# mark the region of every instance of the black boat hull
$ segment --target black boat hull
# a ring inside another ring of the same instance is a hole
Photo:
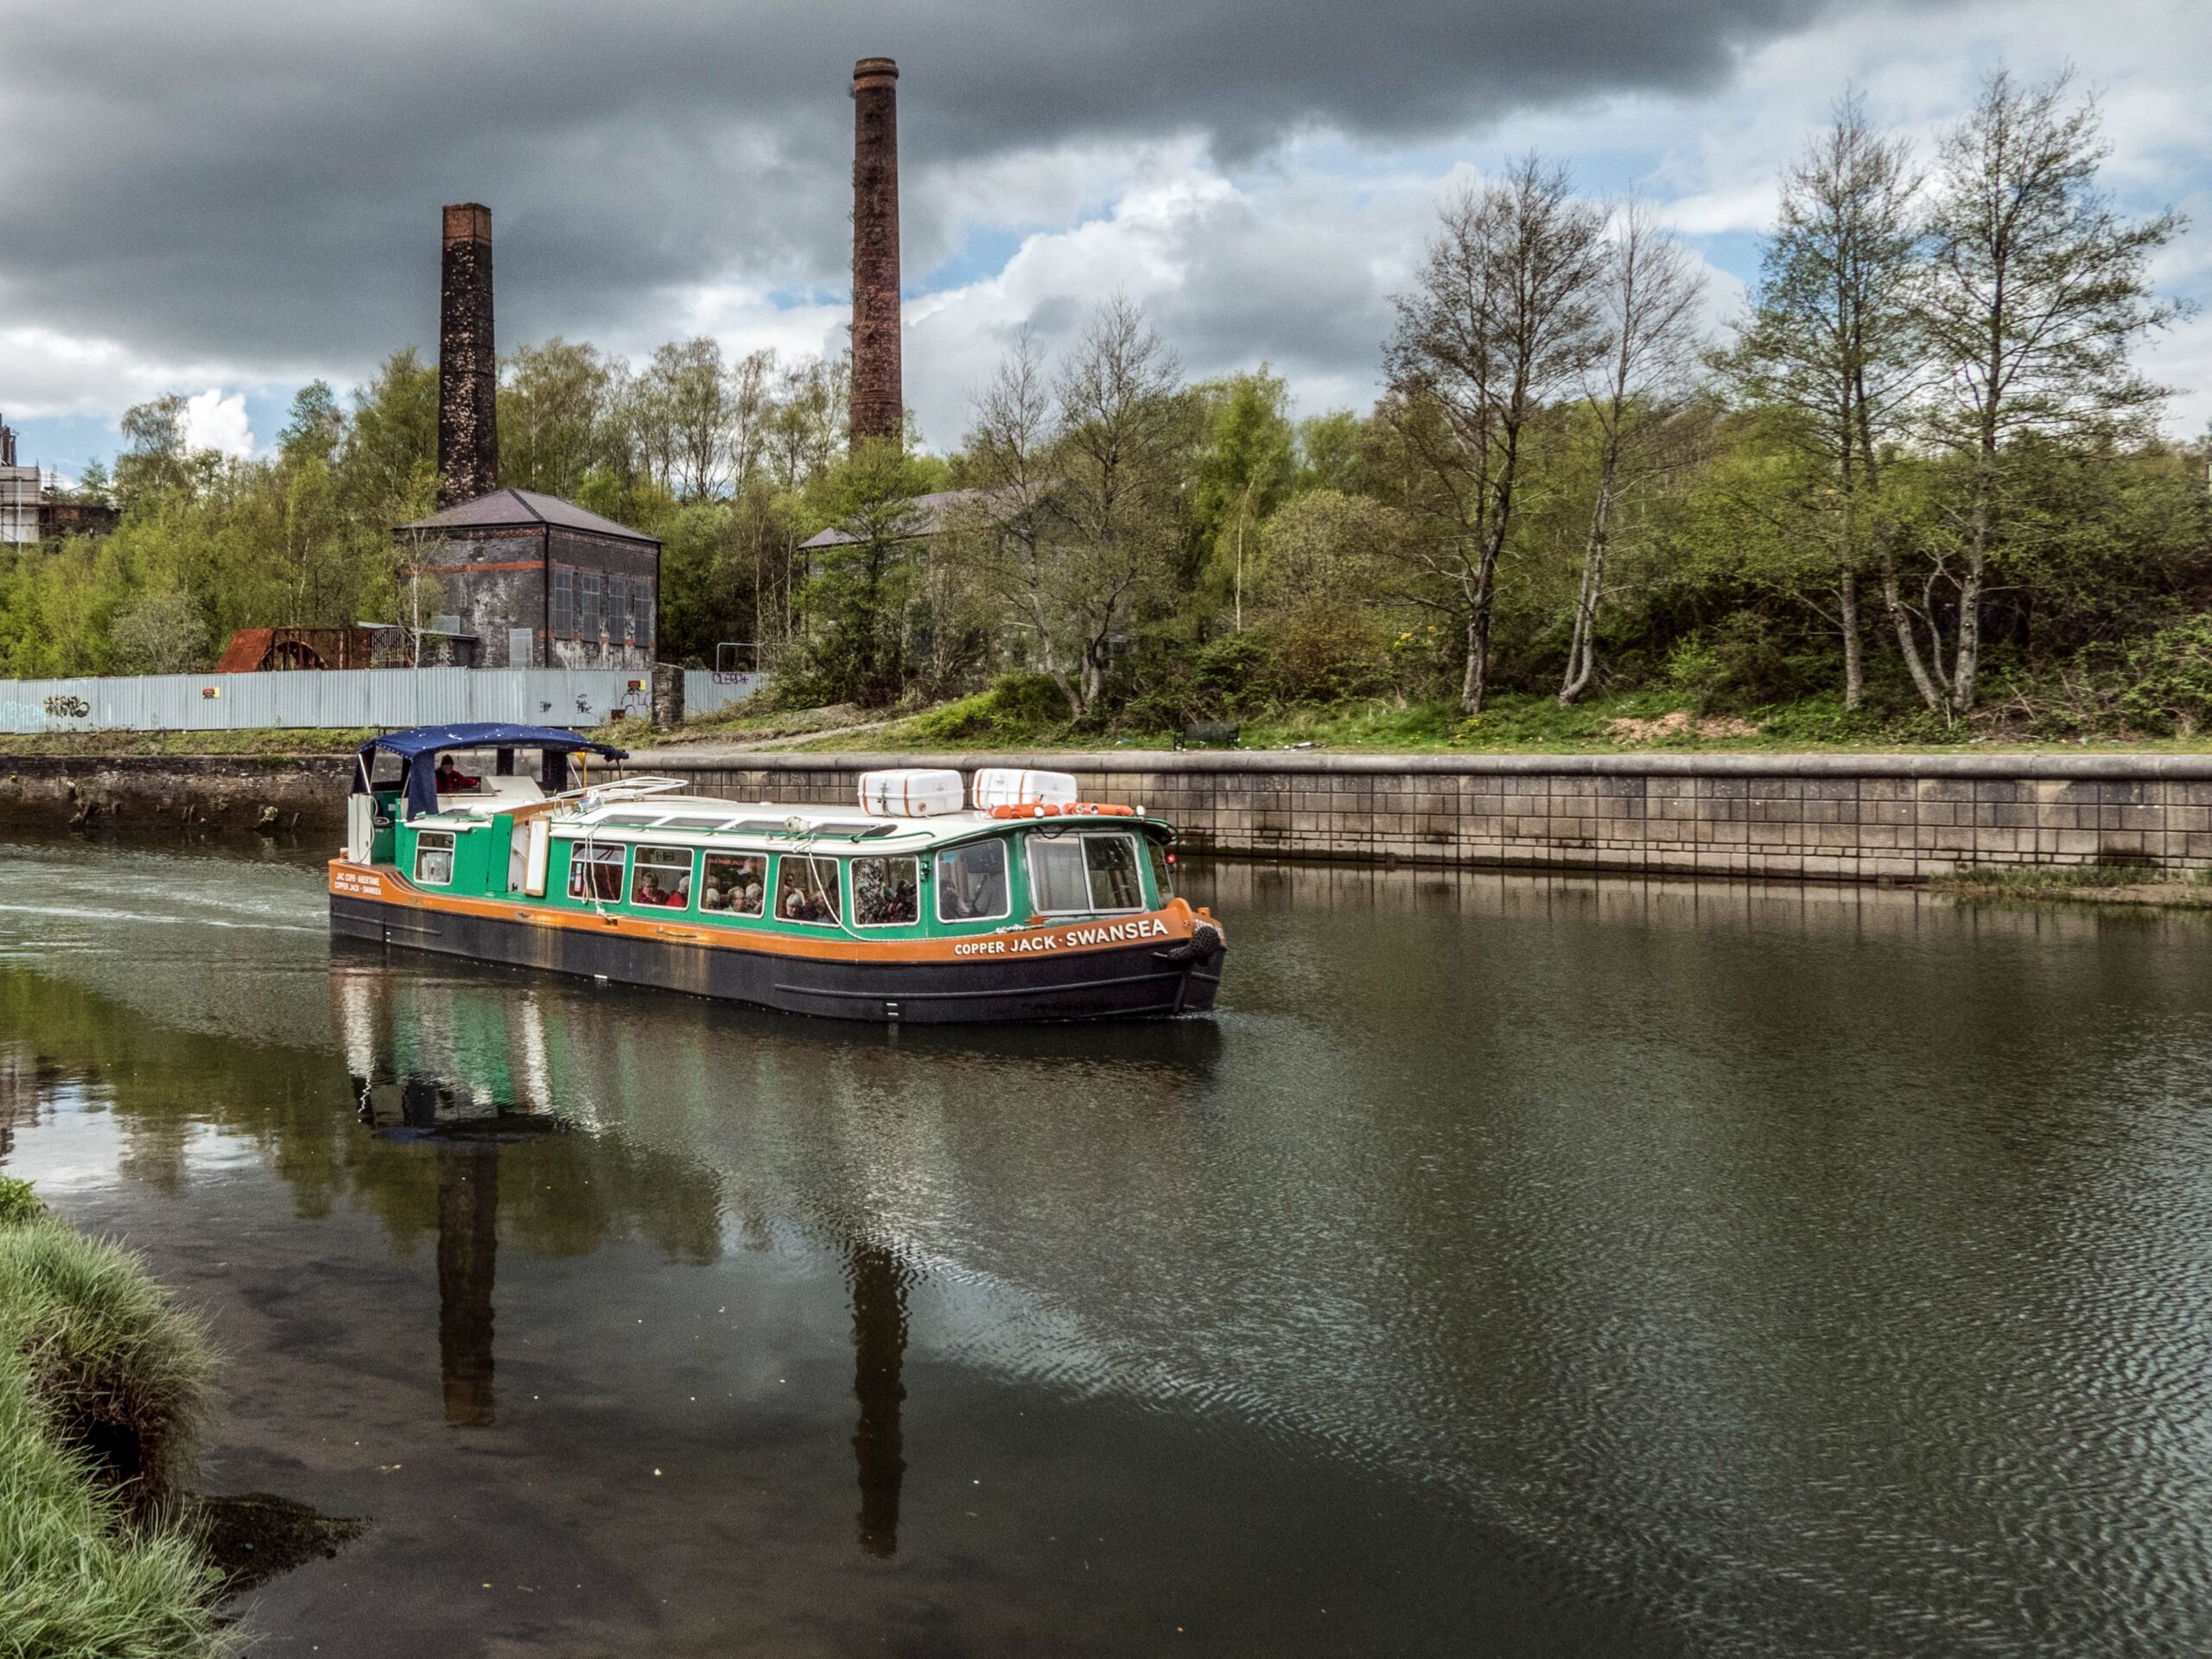
[[[1211,929],[1208,944],[1169,940],[1055,955],[939,963],[838,961],[752,950],[732,944],[696,944],[620,931],[601,933],[333,893],[330,911],[334,933],[371,943],[692,994],[810,1016],[900,1024],[950,1024],[1165,1017],[1211,1011],[1219,986],[1224,954]]]

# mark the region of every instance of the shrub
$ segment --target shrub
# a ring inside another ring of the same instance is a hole
[[[2120,709],[2132,723],[2147,731],[2193,734],[2212,722],[2212,616],[2198,614],[2162,629],[2129,653],[2128,673],[2133,683],[2120,697]]]
[[[1013,673],[1003,676],[988,690],[917,717],[908,729],[911,735],[925,743],[1016,743],[1031,740],[1068,722],[1071,712],[1065,694],[1049,676],[1033,673]]]
[[[28,1181],[0,1176],[0,1228],[20,1226],[42,1218],[47,1212]]]

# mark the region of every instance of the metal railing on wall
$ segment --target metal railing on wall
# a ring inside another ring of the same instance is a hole
[[[115,731],[146,732],[321,728],[391,728],[469,721],[506,721],[582,728],[651,712],[651,676],[649,671],[424,668],[0,680],[0,734]],[[685,710],[693,715],[714,712],[753,695],[764,676],[685,671]]]

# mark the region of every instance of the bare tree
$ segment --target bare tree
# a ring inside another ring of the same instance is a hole
[[[1956,529],[1956,616],[1950,673],[1943,675],[1940,616],[1931,602],[1921,611],[1932,659],[1924,668],[1910,650],[1916,682],[1931,708],[1953,718],[1974,707],[1980,653],[1980,607],[2002,532],[2005,450],[2018,439],[2035,435],[2069,445],[2115,429],[2146,425],[2164,393],[2133,372],[2128,356],[2136,340],[2176,318],[2180,308],[2152,296],[2145,264],[2182,226],[2173,213],[2133,219],[2119,213],[2096,175],[2108,152],[2093,99],[2068,105],[2069,77],[2024,88],[2001,72],[1986,81],[1976,105],[1944,138],[1929,217],[1929,259],[1922,317],[1931,355],[1942,374],[1931,410],[1930,435],[1967,462],[1969,478]]]
[[[1618,505],[1649,476],[1658,454],[1657,437],[1679,411],[1688,390],[1704,279],[1678,241],[1660,226],[1649,206],[1631,200],[1614,212],[1599,283],[1599,310],[1609,339],[1604,358],[1585,381],[1584,400],[1596,429],[1597,477],[1576,601],[1568,660],[1557,701],[1569,706],[1591,683],[1596,670],[1596,621]]]
[[[1459,703],[1468,715],[1481,712],[1488,693],[1491,631],[1499,563],[1512,531],[1530,427],[1548,405],[1571,393],[1605,346],[1595,290],[1602,268],[1603,213],[1573,198],[1565,169],[1530,154],[1496,183],[1467,190],[1444,207],[1416,289],[1397,300],[1398,321],[1386,360],[1397,408],[1413,414],[1402,434],[1442,492],[1454,528],[1416,556],[1452,589],[1465,627],[1465,662]]]
[[[955,514],[950,527],[963,556],[1013,620],[1037,645],[1039,668],[1068,689],[1067,665],[1059,659],[1046,505],[1052,476],[1052,400],[1046,365],[1033,331],[1025,326],[989,381],[973,398],[973,423],[963,443],[979,494],[970,505]]]
[[[1146,593],[1164,581],[1184,520],[1179,483],[1192,433],[1192,410],[1180,389],[1179,361],[1149,327],[1139,305],[1118,294],[1098,307],[1055,384],[1058,429],[1053,454],[1049,594],[1061,683],[1077,715],[1089,711],[1100,696],[1114,645],[1132,625]]]
[[[774,348],[760,348],[747,354],[728,370],[725,401],[727,429],[726,444],[734,489],[741,493],[762,467],[773,402],[772,386],[778,366]]]
[[[1858,709],[1865,696],[1859,578],[1870,556],[1879,564],[1892,620],[1897,619],[1895,549],[1877,513],[1884,451],[1907,434],[1922,375],[1912,293],[1918,261],[1914,199],[1921,185],[1904,143],[1878,136],[1867,124],[1862,101],[1853,94],[1783,177],[1778,225],[1765,252],[1751,315],[1717,366],[1744,400],[1777,416],[1782,431],[1827,480],[1820,499],[1834,505],[1831,545],[1836,607],[1831,616],[1844,645],[1845,706]],[[1899,626],[1908,663],[1914,663],[1910,627]]]
[[[699,499],[716,492],[724,476],[732,416],[721,346],[711,336],[699,336],[685,341],[671,341],[658,347],[642,378],[647,398],[665,425],[663,453],[667,466],[662,481],[682,499]]]
[[[835,359],[805,357],[781,371],[772,406],[768,411],[764,440],[767,463],[781,488],[797,492],[846,450],[846,392],[849,377],[849,357],[842,355]]]

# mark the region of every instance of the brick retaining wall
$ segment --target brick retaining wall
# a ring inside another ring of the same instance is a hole
[[[2212,755],[1621,753],[1580,755],[1383,755],[1292,752],[1126,752],[1024,757],[1022,763],[1076,773],[1086,795],[1147,806],[1176,822],[1193,849],[1228,855],[1853,880],[1919,880],[1974,865],[2147,861],[2170,871],[2212,865]],[[632,768],[686,778],[702,792],[746,799],[852,802],[857,772],[874,766],[1006,765],[1007,756],[705,753],[672,750],[638,754]]]

